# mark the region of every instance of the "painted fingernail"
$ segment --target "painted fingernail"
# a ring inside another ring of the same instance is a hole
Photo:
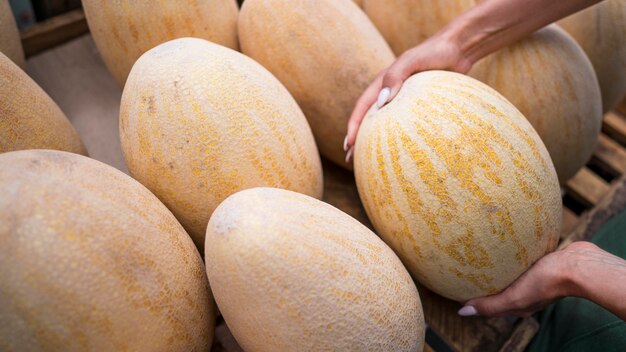
[[[386,87],[381,90],[377,99],[377,107],[380,108],[386,103],[390,95],[390,88]]]
[[[346,153],[348,150],[348,137],[346,136],[343,143],[343,149]]]
[[[475,307],[470,305],[462,307],[458,312],[458,315],[463,316],[474,316],[478,314],[478,313]]]
[[[350,148],[347,152],[345,160],[346,163],[349,163],[352,157],[353,153],[354,147],[350,147]]]

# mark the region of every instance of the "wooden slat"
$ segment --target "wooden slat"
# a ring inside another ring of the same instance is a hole
[[[610,112],[605,114],[602,126],[602,129],[605,133],[618,142],[626,146],[626,119],[620,116],[614,112]]]
[[[620,179],[614,182],[611,189],[593,209],[580,218],[579,223],[569,236],[560,243],[559,247],[563,248],[574,241],[585,240],[590,240],[602,226],[604,224],[614,216],[618,214],[626,208],[626,175],[623,175]]]
[[[457,312],[461,307],[460,303],[449,300],[436,294],[422,286],[417,284],[424,311],[426,323],[453,351],[498,351],[512,333],[514,329],[514,322],[507,318],[465,317],[458,316]]]
[[[566,189],[571,196],[584,204],[590,206],[597,204],[604,195],[607,194],[610,188],[608,184],[601,178],[586,167],[584,167],[571,179],[567,182]]]
[[[579,217],[575,213],[569,209],[564,207],[563,210],[562,222],[561,233],[561,239],[566,238],[577,225],[579,221]]]
[[[626,173],[626,149],[606,135],[602,133],[599,137],[598,145],[594,154],[594,157],[607,167],[611,169],[614,173],[622,174]]]
[[[501,348],[500,351],[505,352],[520,352],[524,351],[532,339],[539,329],[539,325],[537,321],[533,318],[524,318],[516,325],[515,329],[509,338]]]
[[[56,16],[48,20],[41,22],[21,33],[21,37],[22,43],[26,57],[31,56],[66,42],[88,32],[88,28],[84,13],[81,8],[62,15]]]
[[[626,96],[621,102],[616,109],[616,111],[620,113],[622,116],[626,116]]]

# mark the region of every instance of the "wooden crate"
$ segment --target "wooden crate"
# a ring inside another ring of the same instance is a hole
[[[117,118],[121,93],[99,58],[89,35],[84,35],[75,40],[69,40],[85,33],[87,29],[82,11],[77,10],[38,25],[21,36],[28,57],[62,43],[66,44],[30,59],[27,65],[29,74],[56,100],[80,133],[92,156],[127,172],[119,148],[119,138],[117,134]],[[626,99],[615,111],[606,115],[596,151],[587,166],[568,182],[565,188],[562,240],[562,246],[576,240],[587,239],[611,216],[626,206]],[[419,288],[428,327],[426,351],[436,350],[441,351],[522,351],[530,341],[539,327],[535,319],[493,318],[478,317],[462,318],[456,314],[461,304],[443,298],[422,287]],[[352,173],[324,161],[325,201],[341,209],[366,225],[372,227],[359,200]],[[213,351],[241,351],[221,317],[218,320]],[[81,65],[82,77],[73,75],[77,65]],[[111,143],[115,145],[114,150],[110,148]]]

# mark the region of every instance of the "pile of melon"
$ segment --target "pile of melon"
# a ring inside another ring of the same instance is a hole
[[[613,0],[562,22],[576,40],[554,24],[478,62],[468,76],[444,71],[421,72],[409,78],[391,104],[369,110],[357,137],[353,166],[344,161],[343,141],[351,109],[367,85],[403,51],[431,35],[476,1],[290,0],[246,0],[239,11],[235,0],[121,1],[82,0],[91,33],[108,69],[123,89],[119,121],[122,148],[130,176],[89,157],[76,131],[58,106],[25,72],[15,24],[1,15],[0,58],[0,350],[208,350],[212,343],[218,309],[240,346],[247,351],[344,350],[414,351],[423,349],[426,326],[415,280],[442,296],[462,302],[501,291],[558,244],[562,208],[560,186],[586,163],[595,147],[604,110],[609,110],[626,92],[626,5]],[[324,188],[322,157],[353,171],[359,195],[374,231],[342,211],[322,201]],[[576,32],[580,25],[594,29]],[[591,26],[599,17],[602,27]]]

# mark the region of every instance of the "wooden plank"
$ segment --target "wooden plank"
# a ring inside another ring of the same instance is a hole
[[[559,247],[562,248],[575,241],[591,239],[602,226],[606,222],[626,208],[626,175],[623,175],[620,179],[614,182],[612,188],[595,207],[581,218],[578,225],[566,239],[562,241]]]
[[[563,209],[562,220],[561,235],[561,239],[566,238],[577,225],[579,221],[579,217],[574,212],[569,209],[564,207]]]
[[[626,119],[620,116],[614,112],[609,112],[605,114],[602,126],[602,131],[604,132],[616,141],[622,145],[626,145]]]
[[[603,196],[608,193],[610,187],[604,180],[587,168],[584,167],[571,179],[567,182],[566,187],[568,194],[582,203],[590,207],[598,203]]]
[[[514,328],[514,322],[509,318],[498,317],[491,318],[478,316],[474,317],[461,317],[456,312],[463,306],[459,303],[445,298],[436,294],[422,286],[417,284],[424,311],[426,323],[453,351],[498,351],[512,333]]]
[[[539,323],[533,318],[524,318],[516,325],[515,329],[509,338],[501,348],[500,351],[513,352],[520,352],[524,351],[532,339],[539,329]]]
[[[621,102],[616,109],[616,111],[620,113],[621,115],[626,117],[626,96]]]
[[[43,22],[37,24],[21,33],[21,39],[25,54],[27,58],[56,46],[67,42],[88,32],[88,28],[84,13],[82,9],[77,9],[62,15],[57,16]]]
[[[606,135],[604,134],[600,134],[598,144],[594,156],[600,162],[613,173],[622,174],[626,173],[626,149]]]

